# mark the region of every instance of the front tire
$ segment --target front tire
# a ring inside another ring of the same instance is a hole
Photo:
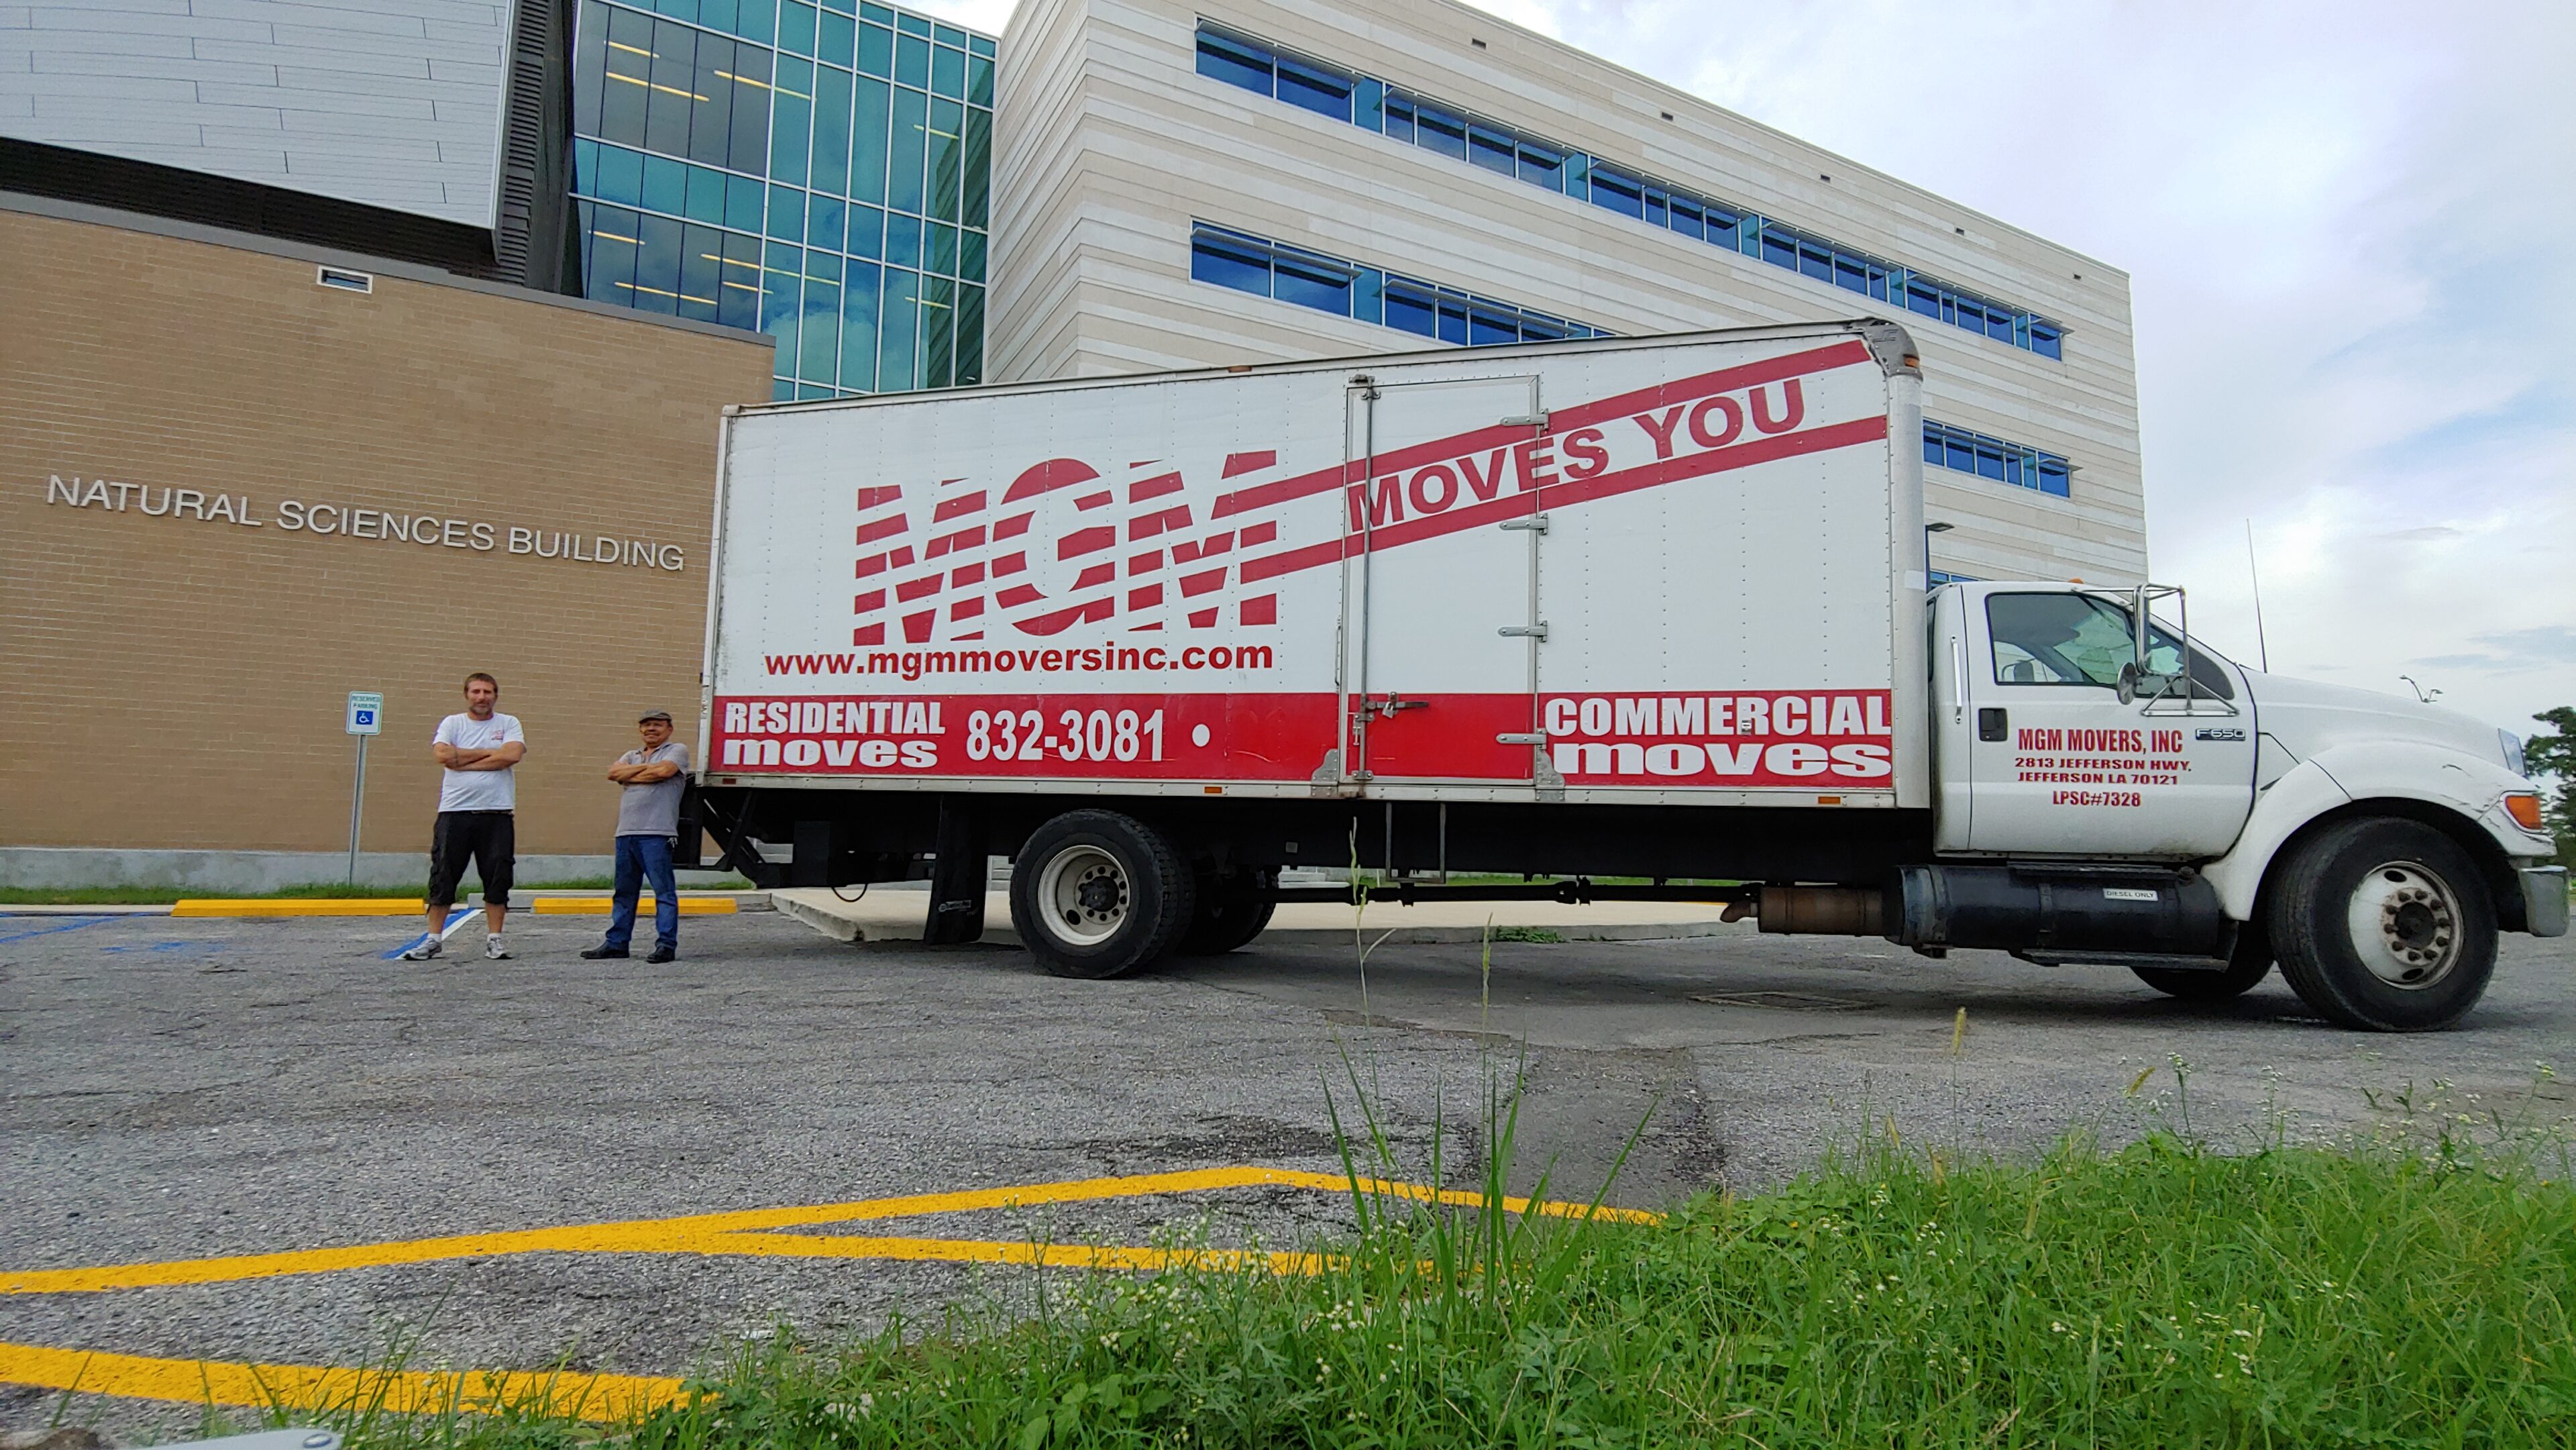
[[[1052,818],[1032,833],[1015,858],[1010,891],[1012,919],[1019,936],[1041,966],[1053,975],[1089,979],[1113,978],[1141,970],[1168,954],[1193,918],[1193,880],[1187,865],[1160,832],[1124,814],[1101,810],[1077,810]]]
[[[2454,1026],[2481,998],[2495,966],[2498,930],[2495,910],[2477,866],[2453,840],[2428,825],[2403,819],[2379,818],[2339,823],[2302,844],[2283,868],[2268,920],[2284,977],[2317,1014],[2345,1027],[2381,1031],[2430,1031]]]
[[[2241,924],[2226,968],[2217,971],[2132,967],[2134,974],[2149,987],[2179,1000],[2206,1003],[2234,1000],[2261,983],[2272,971],[2275,957],[2267,936],[2258,923]]]

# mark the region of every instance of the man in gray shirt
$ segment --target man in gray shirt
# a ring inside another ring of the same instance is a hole
[[[649,881],[656,899],[656,944],[647,961],[662,964],[676,959],[678,912],[673,862],[684,781],[692,763],[688,746],[672,739],[672,718],[666,711],[655,710],[638,719],[641,747],[623,754],[606,774],[623,788],[617,825],[612,919],[602,944],[579,954],[587,960],[627,958],[637,912],[639,886]]]

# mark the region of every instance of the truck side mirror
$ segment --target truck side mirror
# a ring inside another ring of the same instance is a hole
[[[2117,679],[2116,688],[2119,701],[2123,704],[2133,703],[2136,697],[2140,678],[2140,669],[2136,662],[2122,663]]]

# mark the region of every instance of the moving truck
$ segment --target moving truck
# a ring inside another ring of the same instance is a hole
[[[1047,969],[1092,978],[1249,942],[1281,899],[1557,896],[1719,900],[1766,931],[1877,935],[1927,954],[1996,947],[2036,962],[2114,964],[2186,999],[2240,994],[2275,965],[2319,1014],[2354,1028],[2446,1027],[2478,1000],[2503,931],[2564,932],[2567,891],[2513,737],[2445,710],[2241,669],[2188,636],[2179,589],[2040,582],[1927,584],[1918,357],[1901,326],[1859,321],[1055,382],[729,410],[722,437],[696,809],[733,866],[766,886],[930,878],[926,941],[980,936],[987,855],[1010,856],[1013,923]],[[1351,869],[1353,886],[1283,887],[1296,866]]]

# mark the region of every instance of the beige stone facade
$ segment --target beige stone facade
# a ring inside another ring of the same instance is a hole
[[[1933,544],[1935,567],[1968,575],[2130,582],[2146,572],[2144,513],[2128,280],[2120,270],[1451,0],[1023,0],[1002,40],[994,179],[995,255],[987,377],[1007,381],[1383,352],[1418,344],[1392,330],[1190,280],[1190,227],[1199,220],[1490,296],[1624,334],[1844,318],[1872,311],[1906,319],[1923,352],[1928,418],[2068,457],[2079,471],[2065,500],[1943,469],[1927,470],[1927,517],[1954,525]],[[2068,328],[2061,362],[1898,311],[1830,285],[1195,73],[1194,38],[1201,18],[1779,220],[2057,321]]]
[[[353,742],[342,730],[347,691],[382,692],[386,732],[371,745],[364,832],[368,851],[426,851],[439,780],[429,737],[470,669],[495,673],[530,739],[518,780],[522,854],[606,852],[617,793],[602,777],[642,707],[668,707],[694,738],[719,409],[768,395],[769,338],[54,203],[0,203],[0,626],[11,696],[0,725],[0,847],[333,851],[347,846]],[[321,285],[326,259],[373,290]]]

